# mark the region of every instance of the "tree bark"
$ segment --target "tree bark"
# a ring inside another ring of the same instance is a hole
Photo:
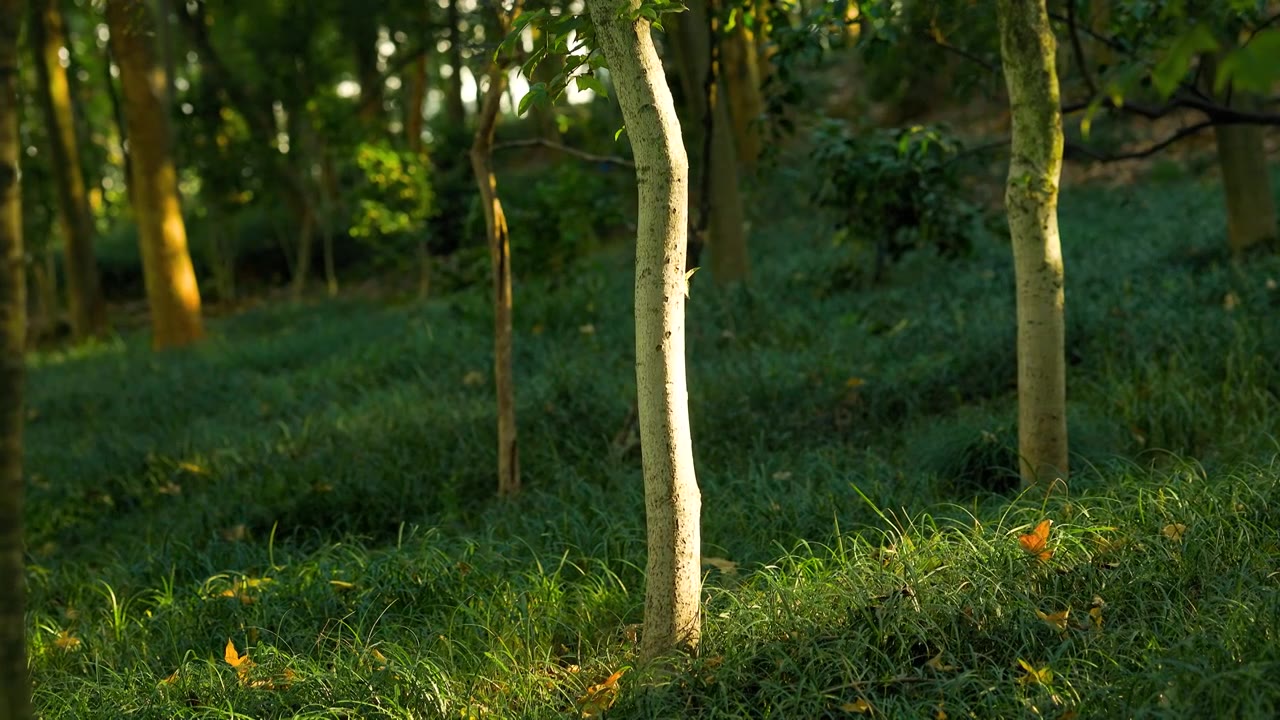
[[[17,42],[23,15],[22,0],[0,0],[0,717],[10,720],[29,720],[33,719],[25,637],[25,580],[23,560],[23,505],[22,438],[24,415],[24,348],[26,336],[26,296],[19,179],[20,138],[19,129],[19,81]]]
[[[119,66],[131,160],[129,182],[132,187],[131,197],[138,233],[153,331],[154,349],[181,347],[200,340],[204,335],[200,295],[189,251],[172,155],[169,119],[163,103],[162,73],[157,73],[149,38],[154,34],[153,21],[146,0],[108,0],[105,7],[112,52]]]
[[[1237,256],[1258,244],[1275,239],[1277,235],[1277,215],[1264,140],[1264,128],[1253,125],[1215,125],[1214,130],[1219,164],[1221,169],[1227,216],[1228,241],[1231,252]]]
[[[711,29],[705,0],[691,0],[688,11],[669,16],[665,21],[672,30],[673,47],[691,115],[697,118],[711,117],[711,134],[708,157],[700,158],[701,170],[709,180],[703,183],[710,193],[707,244],[711,253],[710,268],[716,283],[732,283],[748,280],[750,266],[739,180],[739,171],[733,137],[734,131],[727,105],[721,101],[723,84],[718,78],[708,85],[709,74],[719,72],[712,62]]]
[[[94,229],[81,162],[74,110],[66,70],[61,63],[59,52],[67,44],[62,14],[55,0],[30,0],[30,41],[38,80],[39,94],[49,141],[61,224],[65,237],[64,252],[67,281],[67,301],[73,337],[78,341],[102,335],[107,331],[107,314],[96,260],[93,249]]]
[[[498,424],[498,495],[503,496],[515,495],[520,489],[513,365],[512,311],[513,304],[509,234],[506,220],[497,191],[497,183],[492,164],[492,145],[503,93],[507,85],[507,70],[501,63],[493,62],[487,72],[489,83],[480,112],[470,157],[483,208],[492,269],[494,312],[494,344],[495,358],[494,369]],[[498,8],[504,35],[510,24],[506,13]]]
[[[404,106],[405,120],[405,128],[407,148],[412,153],[421,157],[424,153],[424,147],[422,135],[424,124],[424,107],[428,86],[428,53],[423,52],[416,60],[407,98]]]
[[[730,108],[729,112],[734,130],[734,145],[740,167],[748,173],[753,172],[761,152],[761,134],[757,120],[764,111],[759,64],[751,32],[740,18],[734,27],[721,41],[722,67],[724,71],[723,83]]]
[[[1012,123],[1012,153],[1005,195],[1014,257],[1017,292],[1019,431],[1019,448],[1023,484],[1040,487],[1047,493],[1065,485],[1068,475],[1068,450],[1065,399],[1064,314],[1064,272],[1057,218],[1057,202],[1064,143],[1055,57],[1055,44],[1044,0],[998,0],[998,16],[1003,66],[1010,100]]]
[[[462,95],[462,72],[463,68],[462,47],[462,32],[459,26],[461,20],[458,5],[459,0],[450,0],[447,7],[448,39],[448,59],[452,72],[446,83],[446,101],[445,106],[446,116],[450,123],[457,127],[464,127],[466,120],[466,110]]]
[[[686,283],[685,265],[688,219],[688,161],[675,108],[652,37],[649,21],[627,19],[626,11],[637,8],[640,0],[588,0],[587,8],[606,57],[634,153],[639,194],[635,294],[637,392],[645,494],[648,551],[642,656],[650,659],[674,650],[695,651],[700,641],[700,495],[694,470],[685,365],[684,311]]]

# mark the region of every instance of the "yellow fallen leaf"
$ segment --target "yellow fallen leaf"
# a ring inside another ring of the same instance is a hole
[[[1023,659],[1019,658],[1017,662],[1026,673],[1018,678],[1019,684],[1039,684],[1046,685],[1051,683],[1053,674],[1051,668],[1047,666],[1038,669]]]
[[[1174,542],[1180,542],[1183,538],[1188,527],[1181,523],[1172,523],[1163,527],[1161,531],[1162,535]]]
[[[483,384],[485,381],[485,377],[483,373],[474,370],[466,373],[463,377],[462,382],[464,386],[475,386]]]
[[[179,672],[180,671],[176,670],[169,675],[161,680],[159,684],[163,685],[167,685],[175,683],[178,677]]]
[[[336,591],[341,592],[354,589],[356,585],[350,582],[335,579],[328,582]]]
[[[592,335],[596,332],[593,324],[588,323],[580,326],[578,331],[582,334],[587,335]]]
[[[863,386],[866,382],[863,378],[858,377],[854,376],[847,379],[845,383],[846,388],[852,389]]]
[[[942,660],[943,653],[939,650],[938,654],[926,662],[926,666],[938,672],[944,672],[956,670],[957,667],[945,664]]]
[[[1060,631],[1065,631],[1067,627],[1070,608],[1059,612],[1047,614],[1037,609],[1036,614],[1040,619],[1056,628]]]
[[[843,712],[862,714],[868,714],[872,712],[872,707],[864,698],[859,698],[855,701],[842,704],[840,708]]]
[[[934,720],[948,720],[948,715],[945,711],[943,707],[939,706],[935,709]]]
[[[61,630],[54,642],[55,646],[64,651],[71,651],[79,648],[82,643],[80,639],[72,635],[66,630]]]
[[[184,461],[178,463],[178,469],[179,469],[188,473],[198,475],[209,475],[208,471],[199,465],[191,462]]]
[[[623,668],[615,672],[602,682],[589,687],[584,695],[578,699],[579,709],[583,718],[597,717],[610,708],[616,700],[619,690],[618,681],[628,668]]]
[[[736,562],[724,558],[714,557],[708,557],[704,556],[701,559],[703,565],[709,565],[714,567],[722,573],[726,575],[736,575],[738,566]]]

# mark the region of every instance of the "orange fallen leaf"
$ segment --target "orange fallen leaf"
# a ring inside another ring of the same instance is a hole
[[[1053,556],[1053,551],[1046,549],[1053,520],[1046,519],[1041,521],[1031,533],[1019,536],[1018,541],[1025,552],[1036,556],[1042,563],[1047,561]]]
[[[80,639],[70,634],[69,630],[61,630],[54,642],[55,646],[64,651],[68,652],[79,648],[82,643]]]
[[[1059,612],[1047,614],[1037,609],[1036,614],[1040,619],[1056,628],[1060,631],[1065,631],[1067,627],[1070,608]]]
[[[583,718],[597,717],[610,708],[616,700],[619,690],[618,681],[628,668],[622,668],[611,675],[603,682],[589,687],[584,695],[578,699],[578,705]]]

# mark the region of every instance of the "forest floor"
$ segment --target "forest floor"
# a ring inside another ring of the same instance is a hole
[[[1070,495],[1043,502],[1018,495],[1015,478],[1014,314],[1010,256],[1003,238],[983,238],[972,256],[952,262],[910,256],[876,289],[843,288],[837,276],[846,254],[801,206],[805,170],[797,165],[756,202],[753,285],[725,291],[694,275],[689,306],[690,401],[704,511],[705,629],[702,653],[663,676],[633,668],[643,592],[644,540],[640,463],[632,417],[634,387],[629,257],[602,253],[557,282],[529,281],[516,287],[516,362],[524,495],[495,501],[488,295],[483,288],[425,302],[390,304],[357,298],[269,307],[211,321],[211,340],[191,352],[152,355],[143,336],[33,358],[28,433],[31,644],[37,705],[43,718],[565,718],[608,709],[608,718],[823,717],[1277,717],[1280,705],[1280,322],[1280,255],[1257,255],[1241,269],[1225,261],[1220,190],[1214,182],[1164,174],[1141,185],[1067,189],[1060,208],[1067,267],[1073,481]],[[1018,540],[1046,519],[1054,520],[1043,552],[1029,553]]]

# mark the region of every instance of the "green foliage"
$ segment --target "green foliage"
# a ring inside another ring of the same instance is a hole
[[[599,243],[625,222],[624,205],[617,187],[610,187],[610,176],[619,174],[617,170],[589,168],[573,160],[559,165],[541,175],[529,192],[512,191],[508,205],[512,239],[514,262],[523,268],[521,274],[559,272],[597,248]]]
[[[428,167],[418,155],[394,148],[385,142],[361,144],[355,151],[355,167],[361,172],[354,195],[355,200],[350,229],[351,236],[372,251],[377,262],[400,266],[416,257],[417,247],[424,241],[423,230],[426,223],[438,212]]]
[[[874,250],[874,277],[879,278],[885,268],[912,249],[930,249],[950,258],[960,256],[971,248],[974,236],[982,230],[983,212],[965,196],[959,141],[939,128],[918,126],[900,129],[876,129],[865,132],[853,132],[843,122],[826,121],[815,132],[812,157],[823,180],[813,199],[821,206],[835,214],[839,236]]]

